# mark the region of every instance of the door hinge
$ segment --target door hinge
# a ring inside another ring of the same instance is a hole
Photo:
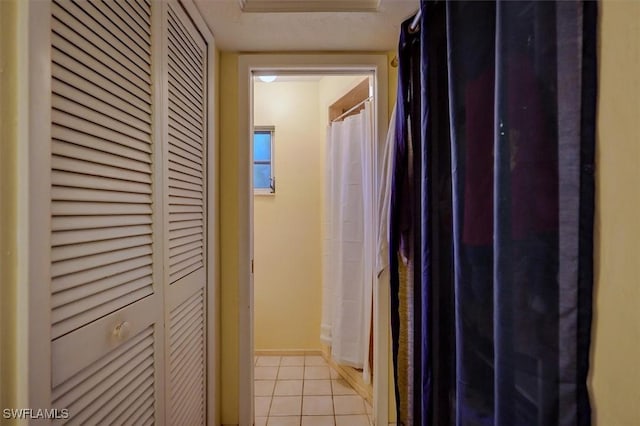
[[[251,272],[253,275],[254,271],[254,261],[255,260],[251,259]]]

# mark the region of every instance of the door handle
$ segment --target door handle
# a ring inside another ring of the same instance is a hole
[[[130,332],[130,323],[127,321],[123,321],[116,325],[112,331],[112,335],[118,340],[122,340],[128,337],[128,336]]]

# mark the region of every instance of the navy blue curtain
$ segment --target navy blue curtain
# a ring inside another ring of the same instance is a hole
[[[399,423],[409,425],[486,425],[509,426],[590,425],[591,417],[586,383],[589,365],[593,269],[593,244],[597,2],[576,1],[524,1],[422,1],[418,37],[408,28],[410,20],[403,24],[399,55],[398,126],[391,217],[392,324]],[[401,260],[407,259],[408,275],[403,281]]]

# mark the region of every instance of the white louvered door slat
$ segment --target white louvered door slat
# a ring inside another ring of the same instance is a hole
[[[154,341],[155,337],[153,327],[149,327],[127,342],[71,377],[64,383],[54,389],[52,396],[52,405],[56,407],[67,408],[71,416],[69,424],[98,424],[108,413],[98,412],[99,405],[108,403],[119,393],[135,393],[136,389],[152,387],[154,380]],[[125,408],[120,405],[112,408],[112,414],[117,414]],[[153,406],[154,400],[152,399],[145,404]]]
[[[51,339],[51,407],[69,410],[70,418],[53,423],[139,425],[156,424],[189,425],[206,424],[207,214],[207,43],[178,1],[154,2],[147,0],[53,0],[51,7],[51,187],[50,325]]]
[[[141,223],[151,224],[152,186],[151,156],[134,158],[118,155],[119,146],[135,151],[135,146],[126,146],[130,138],[147,143],[151,152],[151,114],[135,109],[137,117],[124,111],[135,107],[125,107],[132,96],[120,100],[121,109],[110,107],[103,101],[88,94],[98,87],[107,92],[118,84],[102,76],[99,86],[80,77],[61,67],[53,67],[53,110],[72,114],[76,119],[68,122],[63,114],[53,123],[52,164],[53,253],[83,241],[98,242],[138,235]],[[128,272],[131,264],[123,261],[138,258],[149,259],[139,264],[151,264],[152,244],[147,240],[142,246],[116,249],[100,254],[85,256],[80,252],[76,258],[54,261],[52,265],[53,293],[78,286],[87,286],[108,272],[112,275]],[[123,36],[127,32],[117,28],[106,18],[94,22],[90,31],[79,7],[70,2],[56,2],[53,7],[53,28],[70,33],[80,33],[99,45],[113,45],[119,39],[100,25],[104,25],[117,34],[118,29]],[[58,202],[64,202],[82,209],[83,205],[118,204],[131,204],[135,207],[129,211],[123,206],[123,213],[101,223],[88,210],[74,215],[56,214]],[[110,301],[97,298],[95,306],[87,306],[88,310],[95,309],[95,315],[84,316],[83,321],[74,321],[57,312],[64,307],[54,307],[52,316],[66,322],[64,328],[54,321],[52,337],[56,338],[99,318],[98,313],[104,315],[104,310],[98,309],[101,304]],[[83,138],[83,128],[77,125],[83,120],[128,137],[116,143],[102,139],[97,150],[92,143],[99,138],[95,135]],[[147,52],[146,69],[139,69],[134,78],[150,88],[151,59]],[[122,294],[114,293],[112,297],[122,296],[121,304],[115,303],[114,308],[131,303],[124,286]],[[55,65],[58,57],[55,40],[51,59]],[[146,292],[138,292],[139,296],[153,294],[152,286],[148,285]],[[54,138],[75,133],[71,141]],[[148,214],[138,214],[141,206],[148,206]],[[63,230],[55,225],[62,222],[67,223]],[[134,72],[132,64],[127,62],[126,66]],[[63,235],[77,235],[76,240]],[[82,303],[81,298],[68,303]],[[110,152],[103,151],[105,146],[111,147]],[[152,100],[149,94],[146,101],[150,105]],[[85,8],[93,7],[87,3],[82,3]],[[74,308],[66,312],[77,312]]]
[[[170,373],[167,385],[169,390],[168,403],[169,411],[168,418],[171,424],[202,424],[204,420],[204,399],[205,392],[204,359],[205,355],[204,348],[204,292],[201,287],[192,297],[173,309],[170,321],[169,338],[170,344],[169,367]],[[197,414],[198,423],[187,423],[188,417]]]
[[[51,114],[51,312],[52,406],[69,409],[69,424],[132,424],[163,421],[164,351],[164,310],[162,262],[163,245],[158,239],[163,232],[161,195],[155,182],[161,182],[161,139],[157,102],[160,98],[152,76],[160,70],[159,58],[152,56],[154,44],[161,41],[159,24],[153,31],[151,4],[142,1],[131,6],[122,1],[78,1],[56,0],[52,3],[51,72],[52,107]]]
[[[206,347],[205,343],[206,329],[205,293],[206,271],[205,259],[206,247],[206,178],[205,157],[206,153],[205,136],[207,132],[206,123],[206,44],[180,5],[170,1],[165,7],[165,39],[168,65],[165,69],[166,85],[164,92],[168,102],[165,108],[168,120],[165,124],[165,162],[167,173],[165,180],[166,244],[165,251],[166,279],[167,323],[167,419],[170,424],[205,424],[205,394],[206,390],[205,371]]]

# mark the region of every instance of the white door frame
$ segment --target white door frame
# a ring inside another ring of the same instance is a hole
[[[364,73],[374,73],[374,107],[376,124],[374,138],[377,142],[374,157],[377,170],[381,170],[382,152],[388,128],[388,79],[387,56],[383,54],[247,54],[239,56],[238,67],[239,76],[238,83],[238,135],[238,190],[240,195],[238,205],[239,241],[238,283],[239,311],[239,370],[238,375],[239,425],[244,426],[253,425],[253,361],[254,357],[253,320],[254,305],[253,294],[253,277],[251,266],[253,255],[253,199],[251,158],[252,154],[251,138],[253,118],[252,77],[254,72],[270,72],[275,74],[285,72],[325,74]],[[390,316],[389,312],[390,294],[388,288],[380,288],[375,281],[373,286],[374,316],[374,360],[373,405],[375,424],[381,425],[388,423],[388,385]],[[378,186],[376,181],[376,195]]]
[[[206,297],[206,358],[205,362],[206,370],[205,401],[206,413],[206,423],[210,426],[220,424],[220,390],[219,385],[220,369],[219,364],[220,344],[220,329],[218,317],[220,311],[219,248],[219,192],[217,175],[219,169],[218,158],[218,148],[216,122],[215,118],[218,112],[216,106],[216,45],[214,36],[193,0],[179,0],[187,13],[207,44],[207,80],[206,107],[207,111],[206,124],[207,132],[206,141],[207,147],[206,154],[207,192],[206,196],[207,202],[207,247],[206,262],[207,266]]]

